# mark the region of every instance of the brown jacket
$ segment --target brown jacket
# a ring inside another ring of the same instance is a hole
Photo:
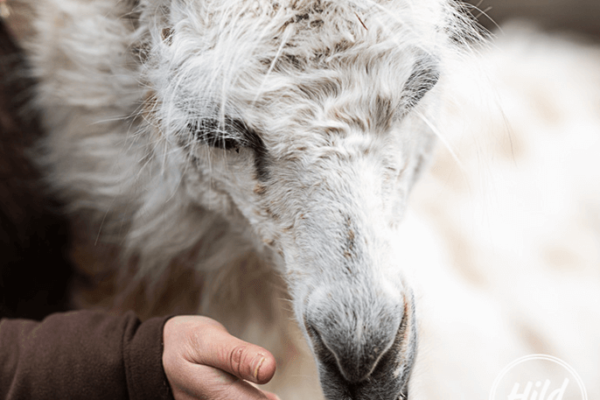
[[[132,312],[120,317],[92,311],[79,311],[52,315],[41,322],[25,320],[0,320],[0,399],[11,400],[78,400],[119,400],[123,399],[150,400],[173,399],[162,365],[162,330],[167,318],[154,318],[141,323]]]

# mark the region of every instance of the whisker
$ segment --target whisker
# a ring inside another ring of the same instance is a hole
[[[444,145],[451,155],[454,160],[462,171],[465,172],[466,168],[458,157],[450,144],[446,139],[441,133],[439,129],[426,117],[420,112],[416,112],[420,119],[435,133],[438,138]]]

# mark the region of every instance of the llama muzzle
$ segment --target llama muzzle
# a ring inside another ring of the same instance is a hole
[[[415,357],[417,344],[416,329],[412,296],[402,296],[402,304],[398,304],[388,297],[382,296],[381,291],[375,290],[364,293],[346,290],[345,295],[329,287],[328,293],[324,295],[318,289],[312,299],[307,302],[307,314],[304,319],[304,325],[316,357],[322,386],[327,399],[351,399],[356,400],[379,399],[406,399],[408,394],[408,383]],[[319,301],[325,298],[329,299],[328,303]],[[336,295],[338,301],[331,301]]]

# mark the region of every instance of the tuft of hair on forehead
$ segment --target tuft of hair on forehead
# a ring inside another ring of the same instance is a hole
[[[235,0],[171,1],[168,7],[162,0],[147,0],[142,17],[149,21],[148,34],[151,38],[151,56],[146,69],[147,76],[169,106],[162,109],[159,117],[170,131],[183,131],[191,120],[211,119],[225,121],[227,116],[237,118],[240,104],[247,105],[257,100],[264,93],[290,86],[290,81],[301,76],[315,81],[327,76],[328,71],[356,66],[386,64],[393,68],[418,61],[425,68],[427,63],[438,66],[447,53],[454,53],[461,37],[473,36],[471,26],[452,2],[445,0],[360,0],[345,1],[325,0]]]

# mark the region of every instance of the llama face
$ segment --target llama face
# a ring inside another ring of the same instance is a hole
[[[324,1],[264,2],[174,2],[168,10],[151,4],[144,11],[152,18],[146,76],[152,87],[146,106],[164,138],[177,150],[163,156],[180,165],[186,194],[204,207],[227,217],[234,226],[246,227],[262,252],[274,254],[279,267],[287,275],[297,318],[315,354],[325,395],[332,399],[395,399],[407,396],[407,383],[417,347],[414,301],[389,246],[401,217],[412,185],[432,147],[432,134],[424,121],[436,98],[434,87],[440,75],[440,55],[436,50],[441,29],[436,26],[444,7],[436,0],[420,6],[399,0],[396,4],[344,4]]]

